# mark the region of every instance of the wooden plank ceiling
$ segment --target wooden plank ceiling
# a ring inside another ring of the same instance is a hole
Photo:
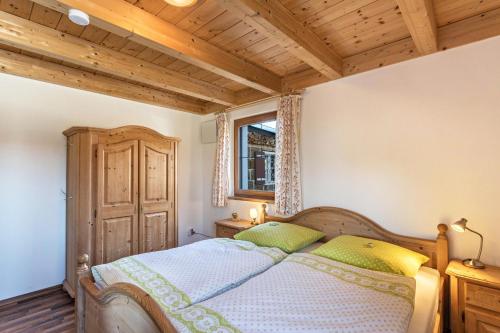
[[[200,114],[216,111],[332,80],[487,38],[500,35],[500,0],[199,0],[194,6],[183,8],[170,6],[163,0],[0,0],[0,71],[72,87]],[[68,8],[79,8],[91,16],[91,25],[84,27],[73,24],[66,15]]]

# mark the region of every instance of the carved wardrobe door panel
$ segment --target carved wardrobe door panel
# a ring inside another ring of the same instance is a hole
[[[138,189],[138,141],[126,141],[114,144],[99,144],[97,156],[97,207],[96,230],[96,264],[109,262],[138,252],[138,226],[137,211]]]
[[[175,246],[175,228],[173,212],[174,201],[174,167],[173,146],[172,142],[167,141],[157,142],[152,142],[140,141],[139,160],[140,169],[139,214],[139,252],[146,252],[155,251],[170,248]]]
[[[142,252],[177,247],[177,155],[180,139],[163,135],[149,128],[132,125],[111,129],[84,127],[72,127],[63,132],[68,139],[67,190],[67,232],[66,279],[63,286],[73,296],[75,295],[79,266],[97,265]]]

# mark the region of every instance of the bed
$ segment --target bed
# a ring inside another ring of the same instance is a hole
[[[272,274],[275,278],[281,274],[294,275],[283,271],[292,269],[297,263],[287,263],[294,260],[314,255],[304,253],[296,253],[287,257],[283,262],[252,278],[242,285],[209,298],[204,301],[177,311],[177,315],[167,317],[161,305],[143,290],[131,283],[119,283],[108,286],[102,290],[98,289],[87,265],[85,256],[81,256],[78,274],[80,276],[77,299],[77,332],[182,332],[186,323],[178,322],[179,315],[189,318],[198,312],[188,312],[196,309],[200,305],[213,310],[222,311],[224,318],[228,316],[241,328],[248,330],[246,326],[258,321],[255,317],[238,322],[230,311],[224,309],[224,305],[236,298],[252,297],[260,292],[255,286],[269,283]],[[323,231],[326,235],[322,241],[327,241],[341,234],[347,234],[383,240],[427,255],[431,260],[426,264],[429,268],[426,276],[424,267],[420,284],[430,291],[429,285],[435,285],[431,292],[424,293],[415,297],[415,308],[409,326],[409,332],[414,333],[427,331],[441,332],[443,324],[444,291],[446,282],[444,272],[448,262],[447,225],[438,225],[439,234],[435,240],[421,239],[394,234],[384,229],[366,217],[351,211],[333,207],[317,207],[305,210],[292,217],[262,216],[260,220],[292,223]],[[397,307],[405,308],[404,297],[397,300]],[[432,326],[423,330],[422,321]],[[244,302],[239,307],[243,310],[248,304]],[[402,313],[408,315],[408,309],[404,308]],[[420,278],[417,276],[417,290]],[[266,311],[276,308],[276,304]],[[419,308],[419,304],[426,304]]]

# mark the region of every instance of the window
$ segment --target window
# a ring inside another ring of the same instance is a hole
[[[264,114],[235,120],[234,125],[234,164],[235,168],[234,179],[234,192],[236,197],[244,197],[270,200],[274,200],[275,180],[275,157],[276,135],[276,112],[272,112]]]

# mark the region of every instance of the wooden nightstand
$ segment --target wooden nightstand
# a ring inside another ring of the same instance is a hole
[[[488,266],[484,269],[475,269],[464,266],[460,260],[453,260],[449,263],[446,273],[450,276],[451,314],[451,328],[453,333],[477,333],[475,332],[489,333],[500,332],[500,267]]]
[[[220,220],[215,222],[216,226],[216,237],[220,237],[233,238],[233,236],[239,232],[250,228],[254,226],[250,221],[242,220],[236,222],[231,219]]]

